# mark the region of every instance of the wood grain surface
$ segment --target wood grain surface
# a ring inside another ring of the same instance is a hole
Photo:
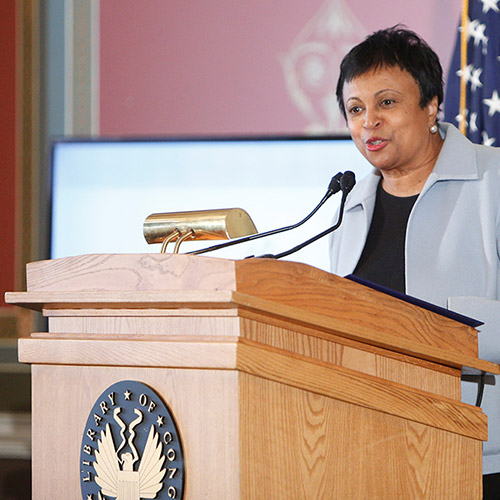
[[[384,344],[407,340],[411,343],[442,349],[453,354],[477,357],[477,332],[472,328],[429,311],[310,266],[294,262],[265,259],[247,259],[239,261],[185,255],[153,254],[125,254],[121,255],[87,255],[28,264],[27,293],[11,293],[6,296],[8,302],[45,310],[46,315],[50,315],[50,310],[78,308],[142,309],[146,308],[167,309],[193,308],[212,309],[230,308],[235,306],[265,310],[270,313],[296,319],[298,314],[311,313],[308,322],[320,316],[330,323],[330,328],[360,338],[368,332],[383,339]],[[290,313],[295,310],[295,318]]]
[[[459,500],[480,498],[480,475],[481,447],[478,441],[343,401],[306,391],[261,377],[230,370],[169,369],[124,367],[49,366],[33,366],[33,480],[37,498],[80,499],[79,464],[82,437],[89,412],[99,396],[107,387],[120,380],[137,380],[147,384],[161,395],[176,420],[184,447],[186,471],[185,500],[225,500],[271,498],[278,500],[367,500],[409,498],[427,500]]]
[[[477,334],[473,328],[303,264],[262,260],[234,261],[187,256],[151,255],[91,255],[30,264],[28,271],[28,292],[7,294],[7,301],[42,311],[49,319],[49,333],[35,333],[19,342],[20,361],[32,364],[33,390],[33,481],[36,498],[80,499],[79,460],[81,441],[89,411],[105,388],[120,380],[139,380],[159,393],[174,415],[182,437],[186,461],[185,500],[224,500],[272,498],[279,500],[369,500],[388,499],[475,500],[481,498],[481,447],[487,436],[487,421],[481,409],[460,402],[460,370],[463,365],[500,374],[500,366],[477,359]]]
[[[28,265],[27,292],[59,291],[74,292],[92,292],[117,291],[128,293],[135,291],[234,291],[331,317],[337,320],[350,321],[355,310],[358,323],[376,331],[382,329],[389,334],[462,353],[477,356],[477,339],[475,330],[462,324],[332,274],[301,263],[268,259],[247,259],[236,261],[196,256],[163,254],[125,254],[121,255],[89,255],[32,263]],[[70,295],[66,301],[67,306],[71,300]],[[169,302],[166,294],[164,302]]]
[[[181,368],[230,369],[237,370],[357,405],[362,406],[480,440],[487,440],[487,420],[481,409],[443,397],[351,369],[248,341],[184,342],[158,342],[117,339],[101,340],[86,340],[41,338],[22,339],[20,346],[20,361],[40,364],[50,364],[129,367],[139,366],[146,367]]]
[[[251,467],[242,467],[241,483],[245,498],[352,500],[398,500],[402,499],[423,500],[481,499],[480,449],[471,438],[455,439],[451,433],[381,413],[351,404],[248,375],[242,375],[241,382],[247,396],[239,409],[242,422],[241,443],[241,457],[252,457]]]
[[[124,310],[128,316],[134,310],[140,311],[135,315],[148,316],[147,309],[184,310],[206,310],[209,306],[214,310],[237,309],[243,316],[245,311],[261,314],[263,322],[278,318],[302,326],[309,326],[318,330],[318,335],[331,334],[397,352],[458,368],[465,367],[500,375],[500,368],[498,364],[479,359],[473,353],[465,354],[460,350],[448,348],[448,342],[440,340],[451,336],[448,326],[452,333],[457,333],[457,324],[459,329],[467,328],[476,334],[475,330],[447,318],[439,317],[443,322],[440,328],[434,330],[436,342],[423,342],[408,335],[400,335],[393,325],[397,320],[397,310],[391,312],[393,319],[381,316],[377,322],[377,314],[358,314],[355,307],[347,315],[335,317],[309,311],[305,308],[285,304],[238,292],[224,291],[220,290],[210,292],[188,291],[104,292],[19,292],[6,294],[6,299],[10,303],[42,310],[46,316],[62,316],[61,310],[83,310],[77,315],[97,316],[96,310]],[[424,322],[417,322],[412,326],[417,329],[421,327],[429,333],[432,329]]]

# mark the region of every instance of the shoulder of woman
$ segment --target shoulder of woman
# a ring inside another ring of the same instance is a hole
[[[447,123],[441,123],[440,127],[442,131],[448,147],[453,146],[465,152],[466,150],[470,152],[474,151],[477,163],[480,169],[486,168],[495,170],[500,168],[500,147],[489,146],[473,143],[460,132],[454,125]]]

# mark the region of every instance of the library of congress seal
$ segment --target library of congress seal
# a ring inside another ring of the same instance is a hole
[[[180,437],[172,415],[159,396],[150,388],[144,384],[136,381],[122,381],[114,384],[103,392],[94,405],[89,415],[83,434],[80,459],[80,475],[83,500],[99,500],[182,499],[184,486],[184,461]]]

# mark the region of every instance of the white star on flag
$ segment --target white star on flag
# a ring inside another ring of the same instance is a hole
[[[489,138],[489,137],[486,131],[483,131],[482,134],[482,144],[486,146],[492,146],[494,143],[495,142],[495,138]]]
[[[469,127],[472,132],[476,132],[478,130],[477,123],[477,114],[478,113],[474,112],[470,114]]]
[[[482,68],[476,68],[472,71],[472,75],[470,80],[471,84],[471,88],[474,92],[478,87],[482,87],[482,84],[480,80],[480,76],[482,72]]]
[[[483,13],[486,13],[491,9],[496,12],[500,12],[500,10],[497,4],[499,0],[481,0],[481,1],[483,5]]]
[[[463,77],[464,79],[467,83],[471,81],[473,66],[474,65],[470,64],[464,67],[464,68],[460,69],[456,72],[456,76]]]
[[[483,101],[489,108],[488,114],[489,116],[493,116],[496,112],[500,113],[500,98],[498,94],[497,90],[494,90],[492,96],[488,99],[484,99]]]
[[[486,27],[485,25],[478,22],[475,30],[473,35],[474,39],[474,45],[479,47],[479,43],[482,43],[483,51],[485,54],[487,49],[486,49],[488,42],[488,37],[486,37],[485,33]]]

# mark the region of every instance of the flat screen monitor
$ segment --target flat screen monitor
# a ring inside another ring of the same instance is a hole
[[[358,180],[372,169],[349,138],[341,137],[272,137],[214,138],[184,138],[95,140],[56,140],[52,147],[51,258],[100,253],[155,253],[160,251],[160,245],[147,245],[143,235],[143,221],[152,213],[241,207],[248,212],[260,232],[296,223],[306,216],[324,196],[333,175],[348,170],[354,171]],[[205,254],[214,257],[238,259],[250,256],[285,251],[331,226],[340,200],[337,193],[303,226],[295,230]],[[287,259],[306,263],[325,270],[329,269],[328,236],[291,255]],[[217,243],[204,241],[187,241],[180,246],[180,254]]]

